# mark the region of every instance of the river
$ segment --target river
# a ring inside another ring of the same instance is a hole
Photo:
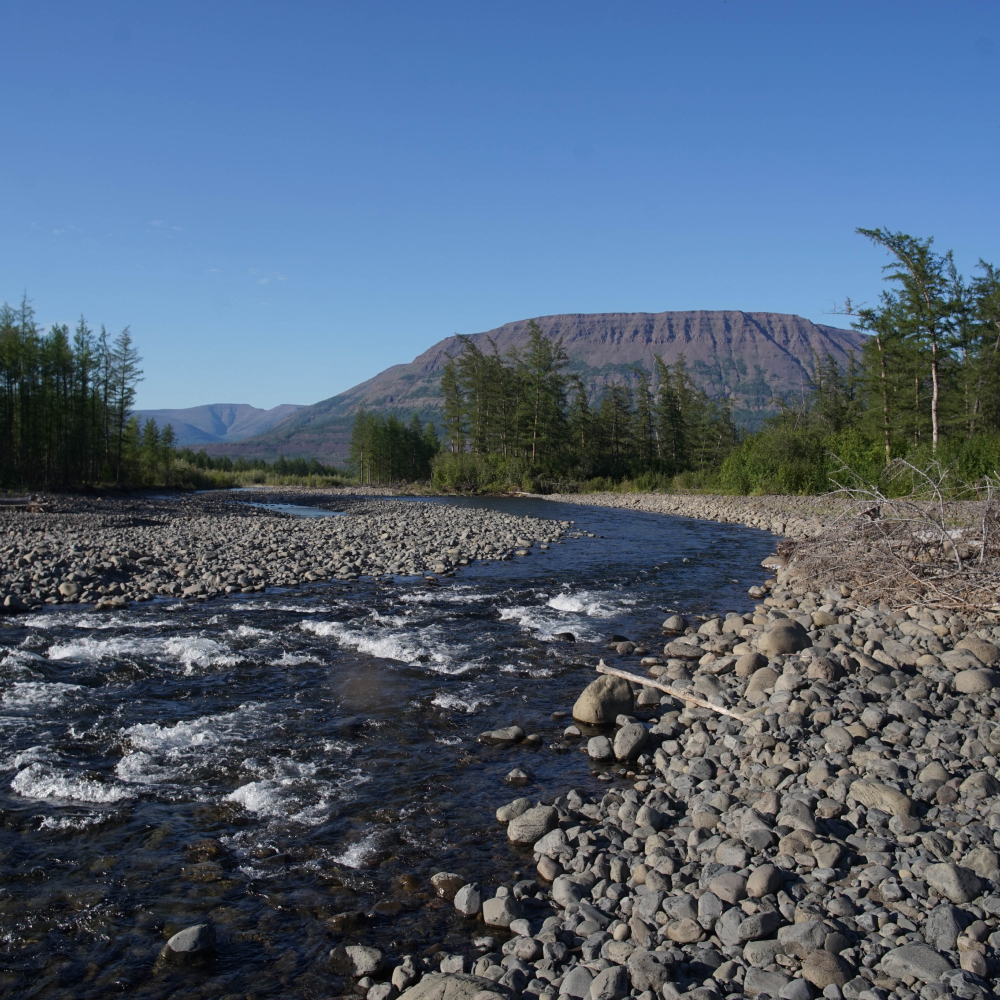
[[[551,749],[570,720],[550,717],[569,710],[601,656],[641,672],[636,660],[609,655],[607,640],[615,633],[657,644],[665,614],[745,611],[774,536],[735,525],[526,499],[411,501],[471,504],[558,520],[572,518],[582,536],[510,561],[471,566],[435,584],[417,578],[333,583],[197,603],[161,599],[112,613],[68,606],[4,621],[0,634],[0,865],[0,927],[4,945],[0,989],[21,997],[332,996],[326,955],[352,919],[338,914],[362,913],[348,938],[378,945],[394,957],[436,946],[467,950],[470,927],[432,891],[428,877],[443,869],[492,886],[532,871],[531,853],[509,846],[492,811],[519,794],[543,799],[575,787],[588,794],[607,790],[584,753]],[[216,924],[220,955],[210,968],[181,972],[155,963],[167,935],[208,917]],[[542,737],[539,747],[486,747],[476,741],[478,732],[515,722]],[[529,784],[513,789],[503,778],[515,766],[532,775]],[[576,643],[552,639],[562,631],[575,634]]]

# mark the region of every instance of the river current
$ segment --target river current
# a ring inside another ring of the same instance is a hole
[[[532,870],[531,852],[510,846],[492,812],[518,794],[545,799],[575,787],[588,794],[606,791],[585,753],[553,750],[570,718],[559,719],[590,680],[612,634],[659,642],[659,625],[668,612],[704,614],[746,609],[773,536],[739,526],[526,499],[425,501],[479,505],[558,520],[585,534],[521,558],[468,567],[451,578],[338,582],[201,603],[161,599],[112,613],[68,606],[0,622],[0,936],[0,994],[23,997],[324,997],[338,994],[326,957],[332,945],[346,938],[380,946],[392,957],[436,947],[466,951],[472,931],[449,904],[435,898],[428,878],[441,870],[494,886]],[[209,967],[181,972],[155,961],[168,934],[209,918],[217,928],[219,958]],[[481,731],[513,723],[543,737],[539,747],[492,748],[476,742]],[[517,766],[532,776],[528,784],[510,788],[503,777]],[[552,639],[573,632],[576,643]],[[641,672],[634,658],[620,664]]]

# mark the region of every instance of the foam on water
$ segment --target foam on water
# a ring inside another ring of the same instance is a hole
[[[100,782],[64,769],[55,768],[37,761],[16,774],[10,784],[11,789],[17,794],[25,798],[40,800],[73,801],[97,804],[110,804],[122,801],[131,797],[130,791],[119,784]]]
[[[612,617],[615,613],[614,609],[608,607],[602,600],[607,600],[607,594],[596,595],[590,591],[581,591],[576,593],[564,592],[554,595],[547,600],[547,606],[557,610],[581,614],[591,617],[607,618]]]
[[[15,683],[2,694],[2,703],[7,709],[15,711],[38,711],[63,706],[70,694],[84,690],[80,685],[53,682],[25,681]]]
[[[494,699],[486,696],[474,693],[471,688],[466,688],[459,694],[448,692],[441,692],[435,695],[431,704],[437,707],[467,714],[472,714],[480,708],[494,703]]]
[[[259,713],[259,706],[252,703],[247,703],[234,712],[200,717],[190,720],[182,720],[170,725],[155,723],[136,724],[120,731],[122,737],[131,749],[163,754],[176,757],[193,750],[200,750],[216,745],[224,740],[250,737]],[[236,731],[242,726],[245,731],[242,735]]]
[[[241,786],[225,797],[225,801],[236,803],[248,811],[260,816],[286,816],[286,792],[279,785],[268,779],[259,781],[254,781]]]
[[[350,628],[339,622],[309,621],[300,624],[300,628],[319,636],[333,638],[340,645],[368,655],[397,661],[449,674],[463,674],[477,665],[471,661],[456,666],[456,661],[464,655],[467,647],[458,645],[449,646],[440,640],[438,627],[432,626],[401,632],[384,629],[365,631]]]
[[[333,856],[332,860],[336,863],[355,869],[360,868],[369,857],[379,849],[378,839],[379,835],[377,831],[369,834],[359,841],[350,845],[347,849],[338,855]]]
[[[198,668],[233,666],[241,660],[230,648],[215,640],[201,636],[174,637],[132,638],[118,637],[107,639],[96,639],[82,637],[74,641],[54,644],[48,650],[49,660],[78,660],[94,662],[110,659],[146,658],[180,665],[188,675]]]

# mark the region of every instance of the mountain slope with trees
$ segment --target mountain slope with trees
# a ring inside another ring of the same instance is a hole
[[[851,351],[859,350],[867,338],[857,331],[816,324],[796,315],[731,311],[553,315],[510,323],[486,333],[445,338],[406,365],[395,365],[354,388],[301,410],[264,433],[234,444],[206,445],[208,453],[267,457],[299,455],[340,462],[348,457],[353,416],[360,410],[398,415],[405,423],[415,413],[421,422],[442,423],[441,378],[449,359],[458,355],[467,341],[485,353],[495,351],[502,356],[527,348],[533,323],[550,342],[561,340],[568,358],[567,373],[578,379],[590,395],[597,396],[608,386],[635,389],[638,368],[652,373],[658,356],[669,366],[683,357],[692,382],[712,398],[731,400],[734,421],[741,427],[756,429],[778,408],[778,400],[803,395],[817,360],[828,355],[846,368]]]

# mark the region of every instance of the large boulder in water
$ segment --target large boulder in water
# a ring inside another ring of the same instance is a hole
[[[614,723],[619,715],[630,715],[633,710],[633,696],[630,684],[623,679],[607,675],[603,675],[586,687],[577,700],[573,708],[573,718],[583,722],[597,725]]]

